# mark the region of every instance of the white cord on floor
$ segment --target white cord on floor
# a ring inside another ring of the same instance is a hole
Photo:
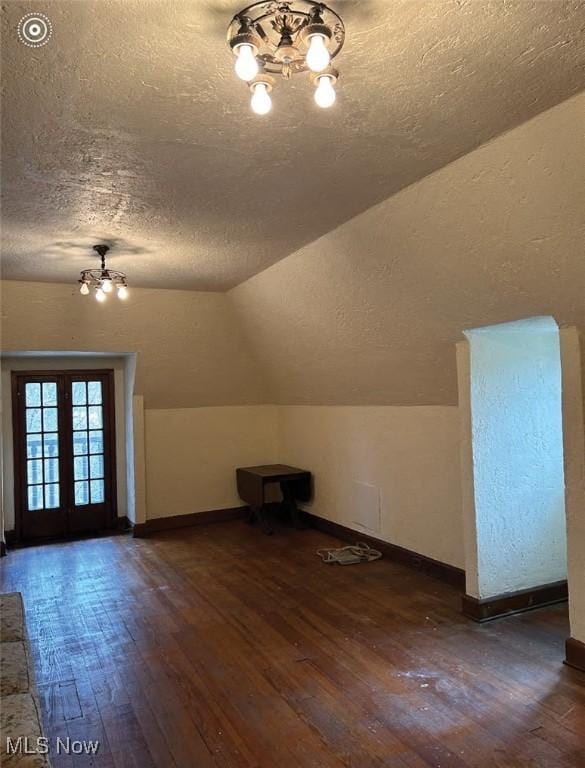
[[[317,555],[321,557],[324,562],[330,564],[337,563],[343,565],[354,564],[362,562],[370,562],[378,559],[382,557],[382,553],[370,547],[369,545],[362,542],[359,542],[354,545],[347,546],[335,549],[323,549],[317,550]]]

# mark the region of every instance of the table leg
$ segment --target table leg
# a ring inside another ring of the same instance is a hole
[[[287,482],[282,482],[281,487],[283,498],[283,502],[288,510],[290,515],[291,521],[293,525],[296,529],[300,529],[304,528],[294,494],[292,490]]]
[[[255,516],[258,521],[263,532],[267,535],[273,535],[273,530],[268,521],[266,510],[264,505],[258,505],[254,508]]]

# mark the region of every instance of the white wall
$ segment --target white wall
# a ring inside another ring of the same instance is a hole
[[[239,506],[243,504],[236,492],[235,469],[240,466],[249,466],[276,462],[277,451],[277,415],[275,406],[234,406],[155,410],[145,410],[146,484],[146,517],[150,519]]]
[[[466,509],[466,514],[474,514],[474,523],[467,526],[467,531],[475,531],[475,546],[466,552],[467,590],[472,596],[483,598],[565,579],[567,574],[561,395],[560,347],[558,329],[552,318],[536,318],[526,321],[466,331],[470,346],[470,393],[473,478],[473,510]]]
[[[447,406],[410,407],[375,406],[279,406],[279,461],[311,470],[314,474],[316,495],[312,503],[303,506],[312,513],[457,567],[464,567],[460,492],[458,408]]]
[[[144,409],[143,395],[134,395],[132,399],[133,404],[132,408],[133,416],[132,430],[133,436],[133,453],[134,457],[133,468],[133,482],[128,481],[129,494],[134,493],[134,515],[131,519],[133,523],[143,523],[146,519],[146,471],[145,448]]]
[[[241,466],[280,462],[308,468],[314,473],[316,496],[306,507],[313,513],[435,559],[460,567],[464,565],[461,525],[458,442],[458,409],[450,406],[408,407],[374,406],[232,406],[179,409],[142,409],[142,397],[134,396],[134,463],[136,523],[157,518],[241,506],[235,483],[235,468]]]
[[[569,604],[571,636],[585,644],[585,449],[584,390],[582,380],[582,361],[585,362],[585,344],[583,336],[575,327],[560,329],[563,388],[563,423],[565,463],[565,492],[567,519]]]

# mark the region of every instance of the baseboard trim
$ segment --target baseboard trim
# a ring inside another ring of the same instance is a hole
[[[305,512],[306,519],[311,526],[340,539],[352,543],[362,541],[377,549],[390,559],[394,561],[423,572],[428,575],[450,584],[464,591],[465,587],[465,571],[458,568],[422,555],[402,547],[379,539],[310,513]]]
[[[212,523],[224,522],[243,518],[248,508],[244,506],[232,508],[220,509],[182,515],[151,519],[143,523],[135,523],[132,528],[134,537],[144,537],[156,532],[176,529]]]
[[[116,535],[122,535],[130,531],[132,525],[128,518],[124,516],[115,519],[108,527],[95,531],[81,531],[59,535],[52,537],[24,540],[19,539],[15,529],[5,531],[5,541],[6,555],[10,550],[77,541],[95,538],[101,538]]]
[[[462,610],[463,614],[477,622],[481,623],[506,616],[513,615],[544,606],[566,601],[568,597],[568,586],[566,580],[499,595],[488,598],[479,599],[466,594],[462,599]]]
[[[584,643],[572,637],[567,639],[566,644],[566,655],[565,664],[571,667],[585,672],[585,643]]]

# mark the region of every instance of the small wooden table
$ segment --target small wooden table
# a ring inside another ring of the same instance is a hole
[[[257,518],[263,531],[269,535],[273,532],[267,521],[265,506],[265,489],[268,484],[279,483],[283,498],[283,503],[289,511],[292,520],[295,527],[301,527],[301,520],[296,501],[304,502],[310,500],[312,491],[311,472],[286,465],[275,464],[241,468],[236,469],[237,487],[240,498],[250,506],[249,522],[253,522]]]

